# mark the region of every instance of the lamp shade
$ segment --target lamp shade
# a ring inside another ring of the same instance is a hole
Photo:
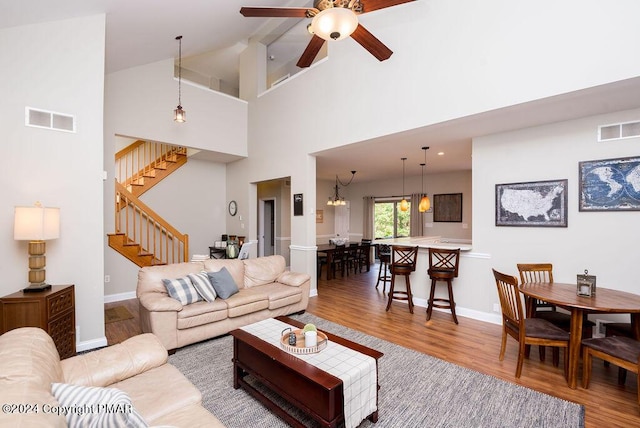
[[[403,211],[407,211],[409,207],[409,205],[406,199],[404,197],[401,201],[400,206],[400,210]]]
[[[60,208],[48,208],[40,206],[32,206],[30,207],[15,207],[14,216],[14,239],[18,240],[41,241],[59,238],[60,228]]]
[[[419,212],[425,212],[429,210],[431,206],[429,197],[425,195],[421,198],[421,200],[419,206]]]
[[[358,19],[355,13],[351,9],[340,7],[333,7],[323,10],[314,17],[311,24],[311,28],[314,34],[325,40],[341,40],[349,36],[354,32],[358,25]]]

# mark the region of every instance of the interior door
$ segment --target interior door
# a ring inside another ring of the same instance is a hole
[[[334,219],[335,224],[334,227],[336,236],[343,238],[349,238],[350,218],[350,202],[346,200],[346,205],[335,206],[335,211]]]
[[[259,222],[259,249],[258,247],[259,256],[267,256],[276,254],[275,251],[275,200],[271,199],[267,199],[265,200],[261,200],[260,206],[261,206]]]

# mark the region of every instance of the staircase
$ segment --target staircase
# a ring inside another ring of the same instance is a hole
[[[109,246],[140,267],[188,261],[188,235],[181,233],[140,200],[139,196],[151,188],[187,162],[186,148],[138,140],[116,154],[115,209],[115,233],[108,234]]]

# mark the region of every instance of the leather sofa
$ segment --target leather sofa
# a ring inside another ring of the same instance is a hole
[[[284,257],[277,255],[243,260],[233,259],[210,259],[201,261],[144,267],[139,271],[136,295],[139,299],[141,327],[143,332],[150,332],[156,335],[169,351],[194,343],[225,334],[239,327],[269,318],[303,311],[307,308],[310,289],[310,277],[306,274],[287,271]],[[201,301],[185,305],[169,295],[163,279],[175,279],[202,272],[218,272],[225,267],[240,291],[225,299],[217,297],[213,302]]]
[[[66,359],[61,361],[52,338],[42,328],[27,327],[12,330],[0,336],[0,401],[3,405],[3,410],[0,414],[0,426],[27,427],[67,427],[67,418],[62,414],[65,404],[52,394],[52,385],[92,387],[99,387],[98,392],[114,391],[106,388],[116,388],[128,394],[133,410],[151,426],[200,427],[223,427],[220,421],[201,405],[202,394],[175,367],[167,363],[167,351],[159,340],[152,334],[144,334],[133,337],[119,344]],[[124,407],[112,407],[110,412],[104,407],[89,408],[87,404],[95,388],[74,388],[76,392],[66,410],[79,417],[129,417]],[[125,426],[122,422],[109,424],[105,420],[92,426]],[[78,394],[76,389],[86,390],[87,394]]]

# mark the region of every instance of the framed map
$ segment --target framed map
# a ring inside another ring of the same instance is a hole
[[[640,157],[635,157],[579,162],[579,211],[640,211]]]
[[[546,227],[567,227],[567,195],[568,179],[504,184],[496,184],[496,198],[495,202],[496,216],[496,226],[523,226]]]

